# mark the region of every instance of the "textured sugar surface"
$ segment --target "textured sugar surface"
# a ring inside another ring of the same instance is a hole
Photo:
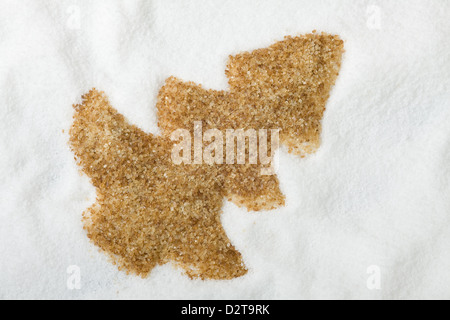
[[[97,190],[97,201],[84,215],[85,228],[90,239],[113,258],[120,268],[145,277],[157,264],[163,264],[172,261],[183,267],[190,276],[195,277],[218,279],[227,279],[240,276],[246,272],[240,255],[230,243],[220,223],[220,214],[223,201],[222,177],[209,174],[203,166],[173,164],[169,154],[172,148],[171,140],[146,134],[136,127],[130,125],[112,108],[104,95],[93,90],[83,97],[83,104],[76,106],[75,120],[71,132],[71,145],[84,171],[91,179]]]
[[[450,126],[450,57],[450,3],[446,0],[355,1],[351,0],[257,0],[191,1],[161,0],[130,1],[42,0],[8,1],[0,1],[0,185],[0,298],[223,298],[227,299],[360,298],[450,298],[450,217]],[[289,35],[308,34],[314,29],[338,35],[346,42],[340,74],[332,91],[323,117],[320,149],[304,159],[281,150],[277,154],[280,189],[285,196],[285,206],[268,212],[250,213],[228,201],[224,204],[221,222],[230,241],[241,254],[248,271],[246,275],[229,281],[191,280],[171,264],[156,267],[147,279],[119,272],[86,236],[80,214],[96,202],[96,191],[88,177],[81,174],[68,145],[74,103],[81,104],[80,96],[96,86],[106,92],[112,106],[130,122],[146,132],[161,136],[156,109],[158,92],[170,75],[219,91],[232,91],[224,72],[230,54],[265,48]],[[368,270],[373,264],[381,268],[381,290],[368,290]],[[68,290],[67,282],[73,274],[67,272],[70,265],[79,266],[81,273],[81,290]]]
[[[194,122],[202,121],[203,130],[218,129],[226,136],[226,129],[252,129],[257,131],[261,129],[280,129],[281,143],[287,146],[290,151],[303,156],[315,151],[319,145],[322,119],[329,93],[337,77],[343,51],[343,41],[336,36],[316,33],[297,37],[289,37],[266,48],[230,57],[226,73],[230,83],[230,92],[207,90],[193,83],[185,83],[173,77],[167,79],[158,96],[158,109],[159,123],[164,135],[168,136],[177,129],[188,129],[194,136]],[[262,164],[257,165],[225,165],[218,169],[224,174],[228,199],[239,205],[244,205],[251,210],[272,209],[284,204],[284,197],[279,190],[279,183],[275,176],[260,176]],[[271,138],[267,146],[271,150]]]
[[[74,123],[70,131],[71,145],[83,170],[91,179],[97,190],[97,201],[83,216],[89,239],[112,257],[113,261],[129,272],[145,276],[157,265],[172,261],[184,268],[188,275],[205,279],[230,279],[247,273],[240,255],[231,244],[219,222],[224,196],[252,210],[271,209],[284,204],[284,197],[279,190],[277,178],[270,176],[262,176],[258,165],[229,164],[219,165],[173,164],[170,157],[173,146],[169,134],[180,128],[193,128],[196,121],[205,122],[205,129],[243,129],[283,128],[282,135],[289,135],[306,142],[319,140],[320,122],[330,89],[336,78],[341,59],[343,42],[336,36],[311,34],[301,37],[289,38],[266,49],[241,55],[239,64],[229,66],[234,70],[232,93],[206,91],[193,85],[184,85],[175,79],[169,79],[159,95],[160,122],[165,138],[146,134],[135,126],[131,126],[110,105],[103,93],[93,90],[83,97],[83,104],[75,106]],[[281,121],[284,119],[300,119],[302,126],[297,128],[298,121]],[[244,77],[239,75],[240,69],[245,69]],[[248,69],[255,71],[250,79]],[[286,112],[290,116],[284,116],[278,112]],[[301,104],[300,99],[310,103]],[[254,64],[258,67],[243,67]]]

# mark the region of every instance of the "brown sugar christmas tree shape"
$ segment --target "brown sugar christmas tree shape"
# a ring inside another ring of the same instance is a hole
[[[320,123],[331,88],[337,76],[344,45],[338,37],[325,34],[312,34],[294,38],[288,38],[268,48],[231,57],[226,73],[230,83],[230,91],[207,90],[193,83],[186,83],[170,77],[158,96],[159,123],[163,136],[150,135],[130,124],[111,107],[105,95],[94,89],[84,96],[82,104],[75,106],[74,122],[70,132],[70,143],[79,164],[95,186],[97,194],[97,202],[83,214],[84,225],[89,238],[112,258],[119,268],[145,277],[155,266],[171,262],[184,269],[189,276],[205,279],[229,279],[241,276],[247,273],[240,254],[233,246],[225,233],[220,220],[224,198],[253,210],[271,209],[285,204],[276,175],[262,175],[261,170],[266,164],[175,164],[171,156],[176,143],[169,138],[173,131],[184,128],[193,134],[195,123],[201,122],[203,131],[213,128],[223,132],[229,129],[280,129],[280,140],[293,152],[303,155],[314,151],[319,146]],[[268,139],[269,153],[276,150],[277,145],[272,145]]]

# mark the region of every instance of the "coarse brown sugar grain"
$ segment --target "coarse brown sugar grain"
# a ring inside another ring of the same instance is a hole
[[[213,127],[223,132],[229,129],[280,129],[281,142],[294,152],[303,156],[316,150],[319,145],[321,121],[330,90],[337,77],[343,50],[343,42],[337,36],[314,33],[294,38],[290,37],[267,48],[231,57],[226,71],[230,85],[230,91],[207,90],[193,83],[186,83],[172,77],[167,80],[158,97],[159,124],[163,132],[162,136],[147,134],[129,123],[111,107],[105,95],[94,89],[84,96],[82,104],[75,106],[74,122],[70,132],[70,142],[79,164],[90,178],[97,191],[97,202],[83,214],[84,226],[90,239],[111,257],[119,268],[145,277],[156,265],[172,262],[184,269],[189,276],[205,279],[230,279],[247,273],[240,254],[230,242],[221,224],[220,217],[224,197],[251,210],[272,209],[285,204],[276,175],[261,175],[262,164],[227,164],[215,165],[173,164],[170,153],[175,143],[168,138],[174,130],[184,128],[193,133],[194,122],[202,121],[204,131]],[[268,141],[269,153],[278,148]]]
[[[297,37],[290,37],[267,48],[244,53],[230,57],[226,72],[230,86],[230,91],[221,91],[207,90],[191,82],[185,82],[173,77],[168,78],[160,91],[157,104],[159,120],[158,124],[166,137],[177,128],[184,128],[192,132],[196,121],[202,121],[204,130],[213,128],[221,130],[225,136],[226,129],[281,129],[280,136],[281,143],[287,146],[290,152],[303,156],[316,151],[320,143],[321,121],[331,89],[337,78],[343,52],[343,41],[334,35],[313,33]],[[260,164],[247,166],[231,165],[223,165],[221,169],[225,177],[227,198],[240,206],[245,206],[252,210],[272,209],[284,204],[284,197],[280,191],[276,176],[262,176]]]
[[[84,213],[84,221],[88,236],[95,244],[108,253],[120,267],[130,272],[145,276],[157,265],[172,261],[184,268],[191,277],[218,279],[228,279],[240,276],[246,273],[240,254],[231,244],[222,227],[220,217],[224,194],[222,177],[209,174],[206,166],[176,165],[172,163],[170,156],[172,142],[164,137],[157,137],[145,133],[135,126],[128,124],[120,114],[110,106],[104,94],[94,89],[84,96],[82,104],[75,106],[76,111],[73,125],[70,132],[70,141],[73,149],[83,170],[91,179],[97,190],[97,202]]]
[[[172,77],[167,80],[165,85],[160,92],[157,105],[159,113],[159,125],[163,131],[163,135],[167,137],[174,131],[180,128],[189,130],[193,136],[194,122],[202,121],[203,132],[209,129],[219,129],[225,138],[227,129],[260,129],[267,128],[258,123],[246,122],[248,109],[239,105],[229,93],[203,89],[202,87],[190,82],[186,83]],[[240,206],[244,206],[251,210],[269,210],[284,205],[284,197],[280,190],[277,177],[273,175],[261,175],[261,169],[266,166],[258,164],[226,164],[226,158],[223,165],[217,165],[207,169],[224,178],[224,191],[227,198]],[[247,144],[246,153],[246,159],[249,158]],[[271,145],[268,138],[269,155]]]

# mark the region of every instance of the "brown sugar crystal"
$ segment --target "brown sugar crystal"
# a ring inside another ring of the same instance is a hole
[[[167,79],[159,94],[157,106],[160,126],[165,137],[178,128],[189,129],[192,133],[195,121],[202,121],[204,129],[215,128],[224,132],[228,129],[280,129],[280,140],[290,151],[302,157],[317,150],[320,143],[321,121],[331,89],[338,75],[343,51],[343,41],[336,36],[315,33],[293,38],[289,37],[267,48],[245,53],[230,57],[226,73],[229,79],[230,91],[207,90],[191,82],[184,82],[173,77]],[[227,198],[240,206],[245,206],[252,210],[272,209],[284,205],[284,197],[280,191],[276,176],[260,176],[260,165],[224,165],[222,170],[225,177]]]
[[[321,122],[330,93],[339,73],[342,55],[344,50],[343,41],[337,36],[313,33],[298,37],[286,37],[284,41],[276,43],[268,48],[256,50],[250,53],[243,53],[230,58],[226,74],[229,79],[230,90],[238,97],[239,105],[248,106],[257,110],[255,113],[261,125],[282,129],[280,139],[282,144],[286,145],[290,152],[303,156],[315,152],[320,144]]]
[[[105,95],[94,89],[84,96],[82,104],[75,106],[74,122],[70,132],[70,142],[79,164],[90,178],[97,191],[97,202],[83,214],[84,226],[91,241],[109,255],[119,268],[146,277],[155,266],[171,262],[184,269],[189,276],[205,279],[230,279],[247,274],[241,255],[230,242],[222,226],[220,218],[224,197],[251,210],[266,210],[285,205],[276,175],[261,175],[262,164],[222,164],[218,165],[196,164],[174,164],[170,155],[175,143],[168,138],[173,131],[181,128],[193,132],[194,122],[202,121],[204,131],[212,127],[223,131],[230,129],[280,129],[280,140],[290,151],[303,156],[316,150],[320,142],[321,121],[329,93],[337,77],[343,50],[343,42],[337,36],[315,33],[293,38],[289,37],[267,48],[231,57],[226,71],[230,86],[230,91],[207,90],[193,83],[186,83],[171,76],[159,93],[157,107],[162,136],[149,135],[128,122],[111,107]],[[270,153],[277,148],[269,144]]]
[[[73,149],[83,170],[91,179],[97,190],[97,202],[84,213],[84,223],[89,238],[98,246],[112,257],[119,267],[133,273],[145,276],[157,265],[171,261],[185,269],[189,276],[214,279],[228,279],[244,275],[246,271],[240,254],[231,244],[224,231],[220,221],[220,215],[223,202],[223,180],[221,176],[214,176],[208,173],[205,166],[177,165],[173,164],[170,157],[172,142],[164,137],[155,137],[126,122],[123,116],[110,106],[104,94],[92,89],[83,99],[83,104],[76,106],[75,120],[70,132],[70,141]]]

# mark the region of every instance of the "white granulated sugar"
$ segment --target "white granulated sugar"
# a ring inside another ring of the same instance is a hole
[[[1,0],[0,5],[0,298],[50,298],[61,299],[109,298],[190,299],[212,298],[243,299],[383,299],[450,298],[450,1],[335,1],[266,0],[114,1],[15,1]],[[88,178],[80,174],[68,145],[68,130],[72,121],[72,104],[80,102],[80,96],[93,87],[105,91],[114,107],[146,132],[158,133],[155,105],[157,94],[165,79],[172,75],[215,89],[228,89],[224,71],[228,55],[267,46],[289,35],[309,33],[314,29],[339,35],[345,42],[345,53],[340,75],[332,92],[323,121],[322,145],[317,153],[303,160],[280,150],[278,174],[287,206],[270,212],[250,213],[226,202],[222,219],[228,236],[242,254],[249,271],[246,276],[230,281],[191,280],[171,265],[156,267],[148,278],[143,279],[120,272],[87,238],[82,228],[81,213],[95,201],[95,191]],[[71,290],[76,270],[69,266],[78,266],[80,271],[80,288]]]

